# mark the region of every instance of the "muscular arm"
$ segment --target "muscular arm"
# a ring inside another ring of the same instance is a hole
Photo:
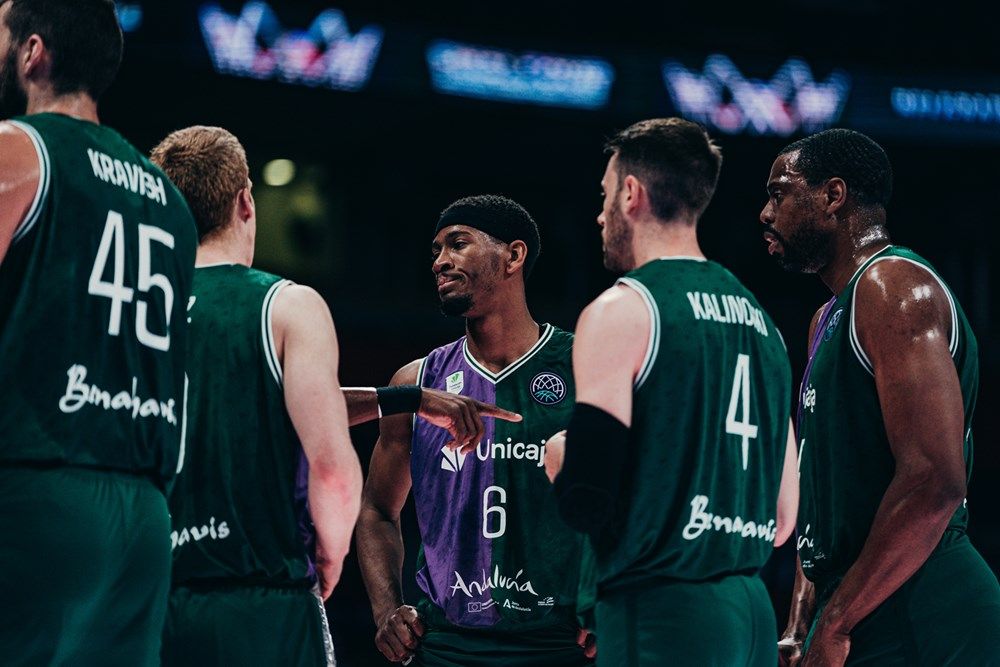
[[[606,291],[584,310],[578,322],[573,350],[573,364],[577,402],[567,430],[549,439],[546,445],[546,474],[554,482],[560,515],[573,530],[598,535],[613,514],[613,506],[618,497],[620,481],[627,461],[626,451],[629,426],[631,422],[633,383],[644,358],[650,333],[649,314],[639,295],[631,288],[616,286]],[[634,336],[621,336],[622,331],[641,332]]]
[[[484,434],[483,415],[514,422],[522,420],[520,415],[468,397],[428,388],[420,388],[420,405],[408,414],[414,412],[431,424],[446,429],[453,438],[446,446],[460,449],[465,453],[475,448]],[[343,389],[351,426],[371,421],[379,417],[380,404],[377,389],[368,387],[352,387]],[[417,378],[415,369],[410,384],[415,386]]]
[[[285,404],[309,464],[308,506],[317,534],[317,565],[322,596],[326,600],[339,578],[343,561],[349,549],[352,530],[359,511],[362,479],[360,465],[347,430],[347,413],[338,380],[338,347],[333,322],[325,302],[313,289],[293,284],[280,291],[275,301],[272,322],[276,345],[282,363]]]
[[[361,571],[370,600],[374,620],[378,628],[376,644],[388,660],[399,661],[410,656],[423,632],[423,628],[412,607],[404,607],[401,584],[404,549],[400,526],[400,514],[411,487],[410,464],[410,446],[412,434],[412,421],[409,415],[397,415],[381,419],[380,435],[373,452],[363,496],[356,534]],[[391,380],[390,386],[416,383],[419,361],[414,361],[398,371]]]
[[[797,665],[801,657],[801,648],[808,634],[815,612],[815,586],[804,576],[799,559],[796,555],[796,570],[791,603],[786,628],[779,643],[780,653],[780,665]],[[807,353],[811,353],[811,347],[816,328],[825,308],[825,304],[815,312],[809,327],[807,343]],[[797,465],[797,444],[793,428],[789,435],[796,449],[795,461]],[[798,480],[798,470],[796,464],[796,480]]]
[[[29,138],[23,131],[8,123],[0,123],[0,263],[4,259],[12,241],[13,235],[27,214],[35,197],[40,177],[40,168],[36,152]]]
[[[616,286],[603,293],[583,311],[577,325],[573,349],[573,366],[577,402],[595,406],[610,414],[626,426],[631,426],[633,384],[643,360],[648,343],[650,328],[649,314],[638,293],[631,288]],[[622,331],[637,332],[638,335],[623,336]]]
[[[963,450],[964,408],[958,376],[949,348],[952,324],[950,305],[944,290],[928,271],[898,258],[877,263],[859,281],[855,302],[857,331],[862,347],[872,363],[883,418],[896,469],[878,509],[864,547],[825,608],[817,633],[848,633],[917,571],[939,542],[950,518],[966,494]]]

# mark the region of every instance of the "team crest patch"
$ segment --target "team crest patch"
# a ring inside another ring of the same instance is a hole
[[[449,393],[460,394],[464,386],[464,375],[463,371],[458,371],[446,377],[446,391]]]
[[[836,311],[832,316],[828,325],[824,333],[824,340],[827,341],[831,340],[834,332],[840,321],[843,314],[843,309],[841,308]]]
[[[541,372],[532,379],[530,386],[530,391],[533,398],[539,403],[543,405],[554,405],[560,402],[565,398],[566,392],[566,385],[563,379],[554,373],[548,372]]]

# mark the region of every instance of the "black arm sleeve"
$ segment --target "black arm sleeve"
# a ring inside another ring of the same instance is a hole
[[[419,410],[422,398],[422,388],[416,385],[398,385],[400,386],[380,387],[376,388],[377,399],[381,416],[386,416],[407,413],[414,413]]]
[[[554,484],[560,514],[565,522],[575,530],[596,536],[613,516],[622,476],[627,458],[628,427],[604,410],[585,403],[577,403],[568,426],[563,467]]]

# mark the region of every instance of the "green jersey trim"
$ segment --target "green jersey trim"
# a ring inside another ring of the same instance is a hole
[[[16,243],[32,229],[40,217],[42,206],[48,194],[51,177],[51,169],[49,155],[44,141],[35,128],[25,123],[13,120],[8,122],[22,131],[29,137],[35,150],[39,163],[39,183],[31,206],[23,221],[14,232],[11,243]]]
[[[948,300],[951,317],[951,333],[949,341],[949,354],[954,358],[958,351],[959,337],[959,325],[955,303],[950,291],[941,278],[927,266],[908,258],[896,255],[874,256],[859,272],[866,271],[879,262],[884,260],[895,259],[908,262],[927,271],[940,285]],[[873,370],[873,365],[861,345],[857,332],[855,313],[856,293],[860,277],[855,283],[852,291],[851,304],[850,331],[849,339],[853,350],[861,365],[870,375],[874,375]]]
[[[261,324],[263,347],[266,360],[275,382],[281,387],[283,383],[283,376],[281,364],[274,343],[272,323],[272,314],[274,300],[280,290],[293,282],[287,280],[279,280],[271,286],[265,296],[261,311]]]
[[[649,338],[645,355],[634,383],[634,389],[639,389],[644,384],[650,373],[658,355],[660,340],[660,317],[658,307],[650,291],[640,282],[632,278],[624,277],[619,279],[616,283],[630,288],[637,292],[646,306],[650,317],[650,327]],[[683,258],[687,260],[696,258]],[[674,258],[662,258],[666,259],[676,259]]]
[[[424,375],[427,357],[420,359],[418,368],[416,384],[419,387],[423,388]],[[416,425],[417,414],[415,411],[411,417],[411,429],[415,429]],[[381,408],[379,410],[381,413]]]
[[[182,471],[185,458],[186,447],[187,411],[189,388],[189,379],[186,371],[184,374],[184,380],[182,404],[181,425],[180,439],[177,465],[175,474],[179,474]]]
[[[473,369],[491,383],[496,384],[512,374],[540,351],[551,338],[555,328],[548,324],[543,324],[544,330],[536,343],[521,357],[500,371],[494,374],[477,361],[471,354],[468,348],[468,340],[463,341],[463,354],[466,360]]]
[[[327,667],[336,667],[334,647],[328,619],[323,600],[321,596],[318,583],[311,590],[318,607],[318,611],[321,623],[323,650],[325,658],[325,663]]]

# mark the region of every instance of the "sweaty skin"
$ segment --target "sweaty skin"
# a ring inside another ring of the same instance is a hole
[[[940,540],[953,513],[965,497],[966,481],[963,448],[964,409],[958,375],[948,347],[951,333],[951,308],[942,288],[928,271],[903,260],[889,259],[873,265],[859,280],[855,306],[858,335],[862,348],[871,360],[888,440],[897,468],[880,504],[861,554],[846,574],[823,613],[803,663],[804,667],[844,663],[850,649],[850,631],[891,595],[922,566]]]
[[[883,602],[921,567],[941,538],[952,514],[965,497],[965,465],[963,451],[964,407],[957,373],[948,345],[951,332],[950,306],[942,288],[927,270],[899,259],[887,259],[872,266],[858,280],[855,304],[855,321],[861,346],[872,363],[885,428],[896,466],[894,476],[882,499],[864,547],[825,608],[804,661],[797,660],[815,611],[815,592],[798,567],[792,609],[781,645],[783,665],[842,665],[850,652],[850,631]],[[865,209],[850,198],[845,180],[834,176],[818,186],[810,187],[796,167],[797,151],[779,156],[773,163],[767,185],[769,199],[760,216],[773,251],[780,259],[787,248],[770,237],[803,238],[813,242],[818,235],[825,238],[809,248],[823,259],[813,268],[832,292],[839,295],[859,267],[888,244],[884,209]]]

